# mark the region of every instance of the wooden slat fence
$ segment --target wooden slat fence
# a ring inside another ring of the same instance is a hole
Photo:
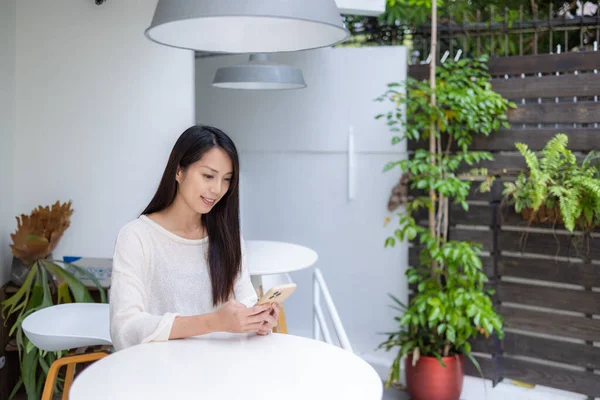
[[[596,231],[588,242],[569,234],[563,227],[535,224],[529,225],[502,200],[501,192],[504,180],[512,179],[525,165],[523,158],[516,151],[514,142],[523,142],[538,151],[558,132],[568,134],[570,148],[582,158],[589,150],[600,150],[600,77],[595,69],[600,67],[600,51],[499,58],[492,58],[489,63],[493,88],[506,97],[516,102],[518,107],[509,113],[510,129],[503,129],[489,136],[476,136],[472,149],[492,151],[496,160],[484,164],[499,178],[492,193],[473,193],[469,198],[470,208],[467,213],[457,206],[451,209],[451,239],[468,240],[482,244],[486,255],[483,259],[484,269],[496,291],[495,300],[499,312],[505,319],[506,338],[502,341],[492,339],[473,343],[486,377],[498,381],[505,378],[567,390],[592,397],[600,397],[600,230]],[[409,75],[418,79],[428,79],[428,65],[409,66]],[[417,247],[408,252],[411,265],[418,261]],[[408,149],[424,147],[424,143],[411,142]],[[467,373],[480,376],[472,367],[467,367]]]

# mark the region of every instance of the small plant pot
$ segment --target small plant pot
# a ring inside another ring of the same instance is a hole
[[[526,221],[531,222],[548,224],[552,225],[559,224],[563,224],[563,219],[558,204],[553,209],[549,208],[544,205],[541,205],[538,210],[535,214],[532,208],[523,208],[520,214],[522,218]]]
[[[25,283],[26,278],[35,262],[30,265],[25,264],[19,259],[13,256],[11,267],[11,272],[10,281],[15,285],[20,287]],[[52,258],[52,252],[44,259],[51,260]],[[52,276],[53,280],[55,278]]]
[[[451,356],[442,358],[446,366],[441,365],[436,357],[427,357],[421,356],[415,366],[412,365],[412,354],[405,359],[405,363],[407,390],[412,400],[459,400],[462,390],[464,378],[464,359],[463,355]]]
[[[23,285],[28,274],[33,264],[27,265],[17,258],[13,256],[11,267],[11,272],[10,279],[12,283],[19,287]]]
[[[520,215],[525,221],[553,225],[564,225],[564,221],[558,205],[551,209],[542,204],[535,214],[531,208],[522,208]],[[576,222],[575,226],[577,230],[593,229],[599,227],[600,225],[595,226],[586,226],[583,217],[580,217]]]

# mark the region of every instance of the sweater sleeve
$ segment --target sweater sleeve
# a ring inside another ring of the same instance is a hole
[[[248,267],[248,260],[244,238],[241,238],[242,258],[242,267],[241,272],[236,281],[234,287],[234,296],[236,300],[248,307],[254,306],[258,300],[257,294],[252,284]]]
[[[150,266],[144,254],[143,242],[138,233],[128,225],[119,232],[115,246],[110,294],[110,332],[113,345],[117,351],[132,346],[153,341],[165,341],[169,339],[171,329],[177,313],[167,313],[163,315],[152,315],[146,311],[146,300],[148,296],[146,282],[148,282],[147,276],[150,272]]]

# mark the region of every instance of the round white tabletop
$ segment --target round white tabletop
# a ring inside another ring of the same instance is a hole
[[[270,241],[246,240],[246,251],[248,259],[248,267],[250,274],[254,276],[261,275],[283,274],[300,270],[311,266],[317,261],[318,257],[317,253],[311,249],[300,245],[282,242]]]
[[[263,400],[268,399],[305,400],[334,399],[381,400],[383,393],[382,381],[373,368],[362,359],[350,352],[325,343],[293,335],[273,334],[267,336],[226,334],[220,333],[185,339],[139,345],[115,353],[94,363],[83,371],[75,380],[70,392],[70,400],[86,400],[105,399],[118,400],[142,398],[146,400],[191,399]]]

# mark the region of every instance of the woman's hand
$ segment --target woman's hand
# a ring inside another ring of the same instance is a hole
[[[272,303],[270,309],[271,310],[269,319],[265,321],[261,327],[257,332],[258,335],[266,335],[270,333],[273,329],[273,328],[277,326],[277,322],[279,317],[280,308],[278,303]]]
[[[244,333],[259,332],[263,327],[265,323],[269,322],[273,319],[272,314],[272,308],[269,304],[263,305],[257,305],[249,308],[233,299],[223,305],[220,309],[216,311],[220,331],[234,333]]]

